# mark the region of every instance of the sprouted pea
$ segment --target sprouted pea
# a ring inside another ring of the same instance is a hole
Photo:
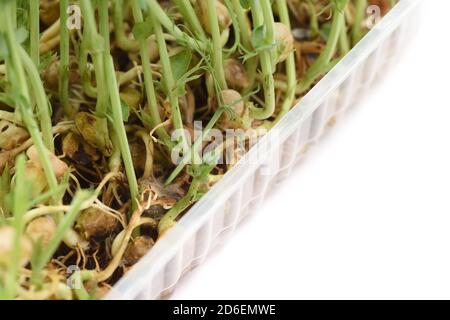
[[[69,74],[70,52],[70,37],[68,28],[62,27],[60,30],[60,53],[59,76],[59,97],[62,108],[67,116],[71,116],[74,111],[70,108],[69,97]],[[60,20],[67,22],[68,18],[69,0],[60,0],[60,14],[61,12]]]

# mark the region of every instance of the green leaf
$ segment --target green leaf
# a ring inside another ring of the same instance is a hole
[[[148,19],[143,22],[137,23],[136,23],[133,28],[132,32],[136,40],[137,39],[146,39],[151,35],[153,34],[153,26],[151,20]]]
[[[97,34],[93,34],[92,36],[92,40],[90,37],[85,40],[86,42],[86,51],[90,53],[100,53],[104,51],[105,49],[105,40],[101,36]]]
[[[139,1],[139,5],[141,9],[145,12],[149,11],[148,10],[148,6],[146,0],[137,0]]]
[[[0,33],[0,59],[6,59],[6,58],[9,54],[9,50],[7,46],[5,35],[2,33]]]
[[[331,22],[325,22],[327,23],[323,23],[319,32],[320,35],[326,43],[328,41],[329,35],[331,31],[331,26],[332,26]]]
[[[154,126],[153,121],[151,117],[148,113],[145,112],[141,109],[140,111],[136,113],[136,114],[141,121],[143,122],[144,126],[151,128]]]
[[[13,107],[14,107],[14,100],[9,95],[2,93],[0,93],[0,102],[8,106]]]
[[[57,54],[53,52],[49,52],[40,55],[40,61],[39,68],[38,68],[40,72],[44,71],[53,61],[58,60]]]
[[[29,34],[28,30],[23,27],[21,27],[15,31],[14,39],[20,44],[22,44],[28,39],[29,35]],[[4,59],[8,56],[9,52],[6,40],[6,37],[4,33],[0,34],[0,59]]]
[[[195,68],[190,70],[189,69],[192,59],[192,53],[189,49],[185,49],[174,55],[170,57],[171,68],[172,70],[173,76],[176,82],[176,88],[175,88],[177,96],[184,96],[186,89],[185,87],[191,73]]]
[[[205,154],[203,159],[203,163],[200,167],[200,169],[198,173],[200,178],[206,178],[217,165],[218,162],[222,154],[222,150],[220,147],[212,150],[206,154]]]
[[[254,48],[259,48],[268,45],[268,44],[266,41],[266,36],[265,38],[266,32],[266,27],[263,25],[261,25],[253,30],[252,37],[252,44]]]
[[[29,35],[29,31],[23,27],[21,27],[15,31],[15,37],[16,41],[20,44],[22,44],[28,39]]]
[[[240,0],[240,3],[244,10],[245,9],[250,9],[251,3],[250,4],[251,0]]]
[[[123,100],[121,98],[121,105],[123,121],[126,122],[124,123],[128,122],[130,114],[130,108],[128,104]]]
[[[170,61],[172,69],[173,76],[175,80],[181,79],[187,72],[191,63],[192,57],[192,53],[190,50],[186,49],[170,57]]]

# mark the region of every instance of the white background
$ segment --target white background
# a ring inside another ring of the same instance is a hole
[[[328,132],[288,180],[271,195],[260,209],[240,225],[231,240],[211,254],[207,261],[184,278],[171,298],[178,299],[287,299],[450,298],[450,28],[450,0],[425,0],[420,30],[400,62],[392,68],[366,98],[343,117]]]

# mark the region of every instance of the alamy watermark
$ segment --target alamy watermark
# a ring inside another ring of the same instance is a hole
[[[82,24],[82,19],[81,10],[79,6],[74,4],[70,5],[67,9],[68,18],[66,22],[66,27],[70,30],[81,30]]]
[[[82,288],[81,270],[80,269],[77,265],[70,265],[66,270],[67,277],[67,281],[66,284],[70,289],[74,290],[78,290]]]
[[[80,30],[82,26],[82,16],[80,6],[75,4],[71,4],[67,9],[68,18],[66,22],[66,27],[70,30]],[[366,10],[366,18],[364,24],[368,29],[372,29],[382,18],[381,9],[378,5],[369,5]]]
[[[365,21],[365,26],[369,29],[373,29],[375,26],[381,19],[382,18],[381,9],[378,5],[369,5],[366,10],[366,13],[367,17]]]

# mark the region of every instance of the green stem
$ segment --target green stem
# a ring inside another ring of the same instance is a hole
[[[48,151],[42,139],[38,126],[30,109],[24,103],[19,103],[19,109],[21,113],[24,123],[32,139],[33,143],[37,150],[39,157],[40,163],[44,171],[50,190],[54,190],[58,185],[57,179],[53,170],[52,165],[48,156]]]
[[[240,0],[232,0],[232,6],[234,14],[236,15],[239,26],[240,34],[243,44],[245,51],[249,52],[253,52],[252,37],[252,32],[250,24],[247,16],[244,10],[241,5]],[[249,59],[246,63],[246,71],[249,78],[250,83],[249,87],[246,91],[251,91],[256,78],[256,74],[258,63],[258,57],[256,56]]]
[[[83,270],[76,274],[72,275],[73,278],[78,277],[78,279],[74,279],[74,281],[80,281],[82,285],[78,288],[73,289],[76,296],[78,300],[82,301],[85,300],[91,300],[92,298],[91,294],[87,291],[84,285],[84,282],[92,279],[94,275],[94,271],[88,270]]]
[[[31,85],[34,95],[38,109],[38,117],[40,121],[40,128],[42,132],[42,138],[46,148],[53,153],[54,151],[53,136],[52,127],[52,123],[49,104],[39,73],[36,66],[23,48],[19,46],[19,51],[20,57],[23,63],[24,68],[29,76]]]
[[[207,38],[203,28],[200,22],[190,1],[191,0],[174,0],[174,1],[183,17],[185,21],[194,32],[198,38],[202,41],[206,40]]]
[[[11,189],[11,171],[7,164],[5,166],[2,173],[0,177],[0,210],[3,216],[0,220],[0,222],[2,218],[9,218],[11,215],[10,209],[7,205],[7,199]]]
[[[162,66],[163,74],[163,80],[166,94],[170,103],[171,107],[172,120],[174,129],[181,133],[184,132],[184,128],[181,115],[177,93],[177,89],[175,80],[173,76],[172,68],[166,44],[160,22],[155,17],[152,12],[150,13],[155,33],[160,56],[160,61]],[[177,143],[181,143],[183,150],[187,150],[188,146],[185,135],[180,133]]]
[[[149,7],[149,10],[154,18],[154,20],[157,20],[169,33],[173,35],[177,42],[199,52],[205,52],[206,48],[204,43],[196,40],[184,33],[165,12],[160,5],[157,0],[146,0]]]
[[[95,88],[92,84],[90,77],[89,71],[87,67],[88,65],[88,57],[89,55],[86,48],[86,42],[88,41],[82,41],[80,45],[80,49],[78,55],[79,63],[79,69],[81,77],[82,85],[84,93],[89,97],[94,99],[97,98],[97,88]],[[83,38],[87,37],[86,34],[88,32],[84,32],[84,34]]]
[[[189,162],[194,158],[193,155],[197,155],[199,152],[203,142],[210,133],[214,126],[220,118],[225,110],[224,108],[218,108],[204,129],[201,137],[197,139],[189,150],[189,152],[185,155],[177,166],[165,182],[166,186],[173,182],[175,179]]]
[[[39,6],[39,0],[30,0],[29,4],[30,22],[30,55],[32,60],[36,67],[39,67],[40,54],[39,53],[40,25]]]
[[[212,58],[213,66],[219,86],[221,90],[227,89],[227,84],[225,79],[225,75],[223,67],[222,47],[221,40],[220,30],[217,16],[216,5],[215,0],[206,0],[207,4],[207,9],[208,21],[210,26],[213,45]]]
[[[347,54],[350,50],[350,45],[349,38],[347,32],[347,27],[345,18],[343,18],[343,25],[340,32],[339,39],[340,55],[343,56]]]
[[[101,51],[92,49],[97,46],[99,41],[104,43],[105,40],[98,34],[95,20],[94,15],[94,11],[89,0],[80,0],[81,9],[83,14],[84,20],[84,50],[85,56],[87,57],[89,53],[90,48],[92,52],[92,58],[94,61],[94,66],[96,74],[98,91],[104,91],[99,87],[103,85],[105,81],[103,68],[97,68],[99,65],[103,65],[102,60],[102,56],[104,49],[104,45]],[[96,103],[99,105],[99,101]]]
[[[341,11],[335,8],[330,32],[326,46],[317,59],[313,64],[306,72],[304,78],[301,82],[297,87],[297,93],[305,91],[304,86],[308,84],[312,84],[318,76],[322,75],[324,70],[327,70],[334,55],[336,51],[337,45],[341,34],[341,30],[345,25],[344,9]]]
[[[314,73],[310,72],[299,82],[296,88],[296,94],[300,95],[306,92],[317,79],[323,75],[329,72],[341,59],[342,58],[336,58],[328,63],[321,66],[321,68],[314,69]],[[278,85],[277,88],[281,88]]]
[[[59,223],[55,232],[53,236],[45,247],[38,261],[33,267],[33,273],[35,274],[35,278],[39,276],[40,272],[44,267],[52,258],[62,241],[67,232],[71,228],[81,209],[83,202],[87,200],[91,197],[92,193],[88,191],[83,190],[77,192],[74,197],[71,203],[69,211],[66,213]]]
[[[98,42],[104,43],[102,50],[95,50],[93,49],[91,53],[94,65],[97,82],[97,102],[96,106],[97,126],[97,145],[103,153],[108,156],[111,154],[112,145],[109,136],[106,116],[107,112],[108,91],[107,90],[104,57],[106,49],[105,39],[98,34],[93,9],[90,0],[80,0],[81,9],[83,14],[85,26],[85,35],[87,38],[88,47],[93,48],[98,47]]]
[[[149,110],[152,122],[151,124],[153,128],[162,123],[159,110],[158,106],[157,97],[153,81],[153,76],[150,61],[150,55],[149,50],[146,39],[138,39],[143,70],[144,76],[144,82]],[[140,23],[144,22],[142,12],[139,6],[139,0],[132,0],[132,7],[134,19],[136,23]],[[157,128],[156,133],[166,146],[171,146],[172,142],[171,143],[170,137],[165,128]]]
[[[5,282],[5,293],[7,299],[14,299],[16,294],[16,289],[18,286],[18,277],[20,266],[20,262],[22,251],[21,245],[24,228],[24,221],[23,217],[28,209],[29,204],[26,200],[29,193],[29,186],[25,177],[25,157],[21,155],[17,158],[15,167],[16,173],[16,181],[13,192],[13,205],[12,210],[14,218],[13,221],[13,226],[15,233],[13,245],[11,252],[10,262]]]
[[[166,231],[172,227],[180,214],[192,204],[198,191],[200,184],[200,179],[194,178],[189,188],[188,193],[171,208],[163,217],[160,221],[158,225],[158,231],[160,234]]]
[[[60,55],[59,78],[59,97],[60,103],[64,111],[65,115],[70,117],[72,115],[72,111],[69,104],[69,74],[70,52],[70,47],[69,30],[66,24],[68,20],[68,14],[67,12],[69,4],[69,0],[60,0],[60,18],[61,22],[60,33]]]
[[[365,16],[365,11],[367,7],[367,0],[355,0],[355,13],[354,22],[352,30],[352,36],[353,46],[357,44],[361,39],[363,36],[363,31],[361,26]]]
[[[110,54],[110,41],[109,20],[109,14],[108,9],[109,1],[107,0],[100,0],[99,3],[99,30],[100,34],[103,39],[104,43],[104,59],[106,59]]]
[[[311,34],[313,38],[318,36],[319,34],[319,24],[317,12],[314,4],[311,0],[307,0],[308,10],[309,8],[310,20],[310,26]]]
[[[136,209],[138,204],[139,192],[138,185],[132,159],[123,119],[119,90],[117,82],[113,60],[110,55],[106,60],[106,71],[111,75],[107,77],[108,89],[110,96],[111,107],[113,116],[113,123],[119,144],[126,173],[128,180],[132,202],[132,210]]]
[[[296,70],[295,57],[295,53],[291,52],[288,57],[286,61],[287,86],[287,90],[283,104],[280,111],[272,125],[276,124],[280,119],[286,115],[288,111],[292,108],[294,102],[295,96],[295,92],[297,81]],[[285,24],[291,30],[291,25],[289,15],[289,13],[286,1],[276,0],[278,10],[281,23]]]
[[[123,118],[122,108],[113,59],[110,53],[108,3],[109,2],[104,0],[100,2],[99,12],[100,18],[100,33],[105,42],[104,60],[105,65],[104,68],[109,76],[106,77],[107,91],[109,92],[113,121],[113,126],[115,130],[115,134],[114,135],[118,142],[128,181],[130,191],[132,207],[133,212],[137,208],[139,195],[138,185],[134,168],[130,149]]]
[[[113,0],[112,10],[114,29],[115,39],[119,48],[125,51],[130,51],[134,52],[138,51],[140,47],[138,41],[128,38],[125,33],[124,29],[123,14],[122,15],[123,7],[123,0]]]
[[[4,24],[0,24],[0,27],[5,34],[6,38],[6,45],[8,46],[9,52],[8,59],[9,57],[10,64],[6,63],[7,75],[10,82],[13,75],[15,78],[13,84],[22,89],[25,89],[19,92],[23,94],[23,98],[28,102],[30,98],[28,92],[27,87],[27,83],[25,75],[19,55],[18,45],[15,38],[16,16],[16,1],[8,1],[3,3],[0,11],[3,17]],[[16,111],[19,112],[19,108],[16,108]]]
[[[296,95],[300,95],[304,94],[319,77],[329,72],[329,71],[343,58],[339,57],[334,59],[329,63],[330,64],[324,65],[322,69],[318,69],[316,73],[307,78],[302,78],[300,82],[297,84],[295,92],[296,92]],[[275,85],[276,89],[286,92],[288,91],[288,87],[286,81],[282,80],[284,81],[275,81]]]
[[[263,80],[263,84],[265,105],[263,108],[258,108],[254,107],[250,109],[251,117],[260,120],[264,120],[272,116],[275,110],[275,99],[274,80],[273,75],[274,71],[272,55],[273,51],[271,47],[261,51],[259,55],[261,63],[261,71]],[[264,25],[266,29],[265,37],[265,43],[270,44],[274,44],[273,18],[270,0],[252,0],[252,12],[255,29]]]
[[[266,38],[268,42],[269,43],[273,43],[269,41],[271,40],[275,41],[275,30],[273,13],[272,8],[271,0],[259,0],[261,4],[262,13],[264,21],[264,25],[266,29]]]
[[[11,18],[12,20],[12,26],[15,30],[17,27],[17,4],[16,0],[12,1],[10,1],[11,3],[11,8],[10,13],[12,14]]]
[[[163,234],[175,224],[176,220],[179,216],[182,213],[191,205],[197,201],[200,197],[199,189],[202,187],[202,183],[208,181],[208,177],[213,169],[217,166],[217,163],[222,152],[222,146],[218,146],[204,155],[203,163],[201,167],[193,168],[193,179],[186,195],[181,200],[176,203],[174,207],[163,216],[158,225],[158,232],[160,237]]]
[[[253,47],[251,38],[252,36],[251,27],[244,9],[242,8],[240,0],[232,0],[232,3],[233,11],[237,18],[239,25],[239,29],[241,34],[241,38],[245,49],[249,51],[251,51]]]

